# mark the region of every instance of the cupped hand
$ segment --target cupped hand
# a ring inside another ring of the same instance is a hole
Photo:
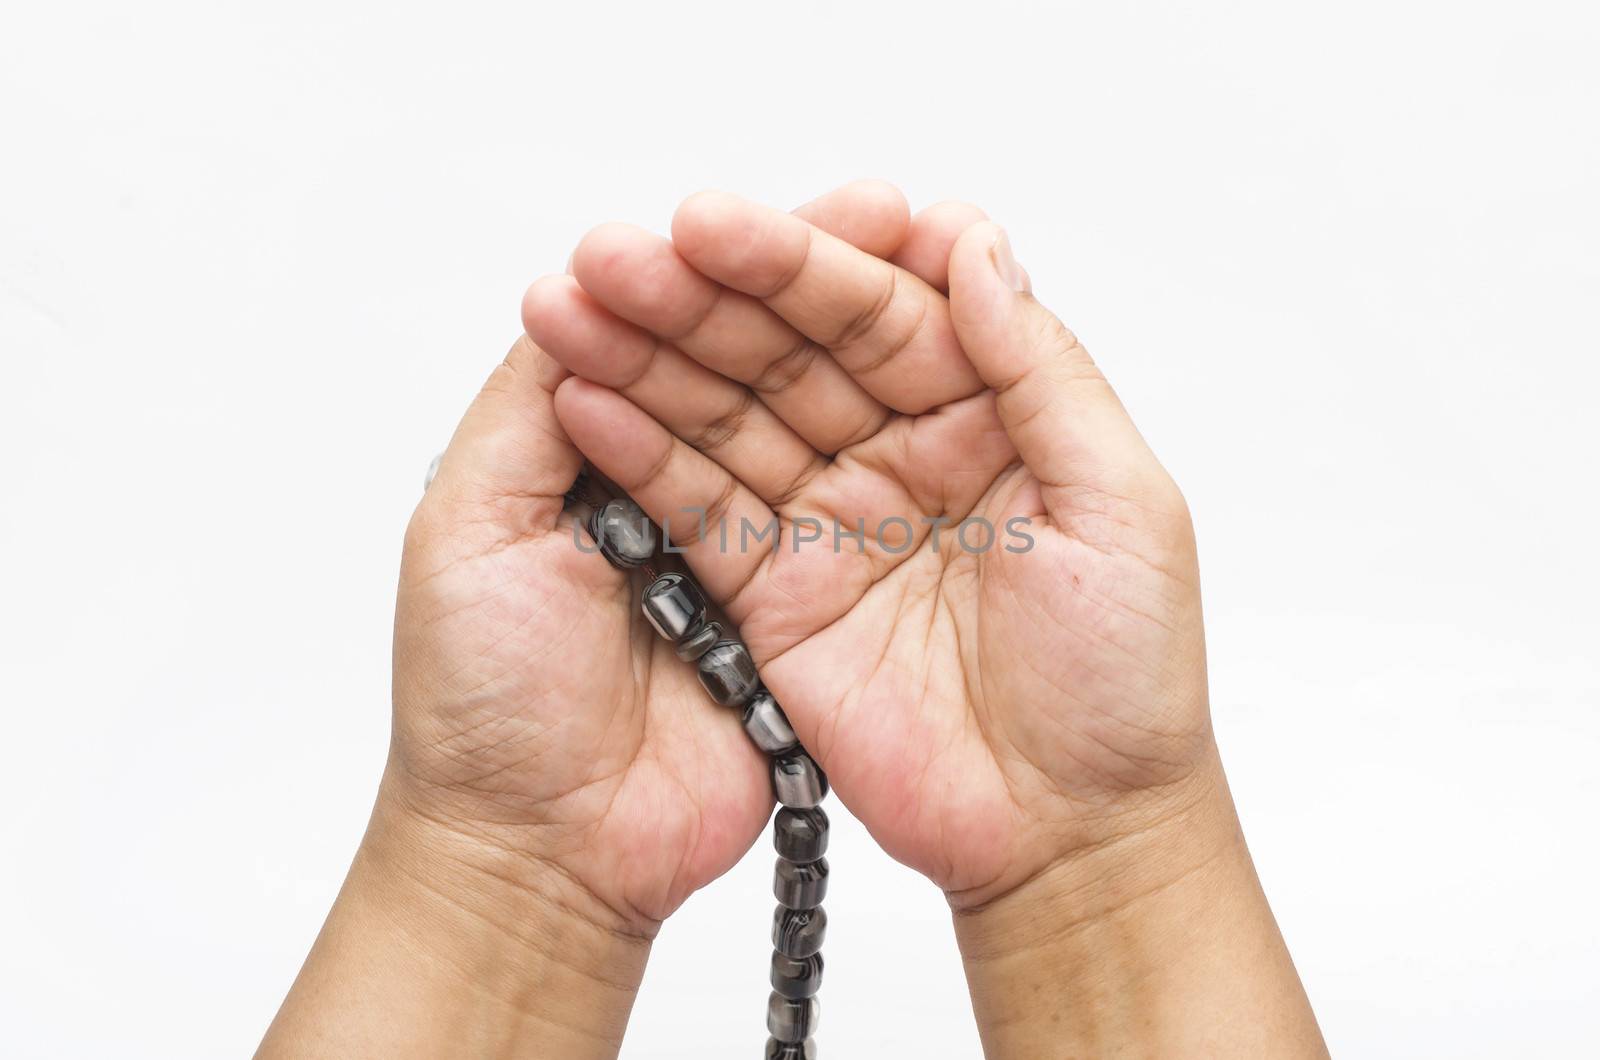
[[[494,855],[490,871],[536,882],[570,907],[647,934],[691,893],[729,868],[757,837],[772,806],[764,759],[747,744],[736,717],[711,705],[693,674],[639,618],[636,583],[593,552],[563,502],[583,462],[555,411],[555,396],[568,373],[525,336],[493,373],[457,430],[407,532],[396,615],[393,744],[384,797]],[[805,206],[800,213],[870,252],[888,254],[908,241],[904,199],[882,185],[857,183]]]
[[[710,192],[687,200],[674,218],[671,242],[620,225],[597,229],[578,246],[569,275],[537,282],[523,303],[526,330],[573,375],[554,390],[553,411],[562,431],[590,461],[664,524],[692,570],[735,622],[806,747],[825,768],[838,795],[892,855],[932,877],[960,907],[984,904],[1080,853],[1183,815],[1222,784],[1208,719],[1197,563],[1187,506],[1082,346],[1034,297],[1003,232],[971,207],[947,203],[919,215],[897,254],[877,255],[794,216]],[[724,771],[740,754],[719,742],[696,768]]]

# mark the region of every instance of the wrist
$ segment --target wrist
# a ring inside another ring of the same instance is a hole
[[[1213,863],[1244,853],[1243,840],[1231,798],[1218,770],[1197,771],[1178,789],[1115,811],[1099,811],[1092,831],[1079,825],[1061,830],[1073,835],[1071,844],[1018,882],[997,893],[993,888],[945,893],[958,929],[969,938],[980,956],[999,955],[1031,946],[1084,923],[1107,916],[1196,875],[1203,875]]]
[[[617,916],[548,860],[419,813],[385,779],[369,828],[323,932],[262,1048],[263,1055],[545,1055],[607,1057],[617,1054],[654,933]]]
[[[559,965],[574,974],[602,984],[618,983],[617,962],[642,965],[661,923],[622,915],[594,895],[547,852],[526,847],[526,832],[505,833],[427,814],[404,797],[389,795],[386,781],[361,851],[403,909],[416,914],[482,922],[483,931],[473,933],[502,951],[499,958]]]
[[[994,1058],[1134,1052],[1162,1055],[1318,1056],[1324,1053],[1313,1016],[1257,880],[1226,785],[1219,769],[1176,807],[1063,857],[1012,890],[977,907],[953,903],[956,931],[987,1056]]]

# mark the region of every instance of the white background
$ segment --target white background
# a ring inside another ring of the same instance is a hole
[[[0,951],[0,1053],[29,1057],[234,1057],[252,1050],[314,937],[363,828],[387,743],[388,647],[400,535],[428,461],[516,333],[519,293],[599,221],[622,218],[663,230],[677,199],[710,186],[789,206],[858,175],[895,179],[916,204],[969,197],[1007,226],[1037,288],[1094,350],[1192,502],[1202,546],[1216,726],[1261,874],[1335,1054],[1369,1057],[1590,1056],[1600,1032],[1600,935],[1595,910],[1600,758],[1595,478],[1600,218],[1600,40],[1590,3],[870,4],[582,5],[496,4],[7,4],[0,11]],[[831,1057],[975,1056],[978,1043],[941,897],[846,824],[838,838],[821,1045]],[[769,857],[758,851],[670,920],[655,950],[624,1052],[629,1057],[753,1057],[763,1038]]]

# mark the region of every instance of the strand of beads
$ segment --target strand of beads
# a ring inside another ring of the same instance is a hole
[[[688,575],[669,573],[655,577],[643,592],[642,607],[647,620],[662,637],[672,642],[679,658],[695,664],[700,682],[718,705],[742,710],[743,727],[753,744],[770,757],[773,789],[780,807],[774,819],[774,844],[778,854],[773,889],[779,904],[773,918],[770,980],[773,990],[768,1000],[766,1060],[815,1060],[817,1053],[813,1037],[821,1015],[817,995],[824,967],[820,950],[826,930],[826,915],[821,906],[828,886],[828,817],[818,806],[829,791],[826,776],[800,745],[780,705],[761,684],[749,648],[709,618],[704,594]],[[655,553],[655,527],[631,500],[611,500],[594,514],[589,527],[603,555],[617,567],[643,567]]]

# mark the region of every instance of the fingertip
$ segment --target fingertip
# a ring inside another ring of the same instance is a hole
[[[558,417],[572,416],[591,426],[598,425],[618,431],[619,441],[625,443],[629,437],[629,432],[635,432],[643,422],[654,422],[626,397],[610,387],[572,374],[557,387],[554,399]]]
[[[792,275],[798,262],[803,261],[815,229],[797,216],[723,192],[699,192],[683,202],[672,222],[673,245],[679,255],[698,272],[719,283],[764,299]]]
[[[906,241],[911,222],[909,202],[899,188],[886,180],[864,179],[851,182],[825,194],[795,210],[795,216],[864,251],[878,257],[888,257]]]
[[[909,202],[902,190],[890,181],[878,178],[864,178],[845,185],[846,189],[861,202],[864,209],[872,211],[880,221],[897,223],[902,227],[909,223],[911,214]]]
[[[575,445],[584,448],[579,436],[587,433],[587,425],[593,418],[592,414],[597,408],[603,411],[604,395],[611,392],[606,388],[575,375],[569,375],[556,387],[552,399],[556,417]]]
[[[672,436],[646,413],[622,395],[607,387],[573,376],[562,382],[554,396],[554,408],[557,421],[577,450],[605,475],[620,483],[632,482],[644,477],[672,446]]]
[[[580,239],[569,261],[570,272],[581,280],[585,275],[596,276],[610,272],[627,259],[630,253],[638,247],[641,241],[653,238],[648,231],[623,222],[606,222],[593,228]]]
[[[632,384],[647,367],[654,341],[606,310],[570,276],[558,274],[539,278],[524,295],[522,313],[524,331],[564,373],[571,372],[606,386],[621,388]]]
[[[961,233],[974,224],[987,220],[987,214],[974,204],[955,200],[945,200],[925,208],[910,219],[906,238],[891,260],[941,291],[948,290],[950,253]]]
[[[743,200],[727,192],[713,189],[708,189],[691,194],[680,203],[673,216],[670,228],[672,240],[681,249],[686,246],[699,245],[705,237],[733,212],[743,205]]]
[[[994,248],[1005,238],[1004,229],[988,220],[980,220],[966,227],[956,238],[951,248],[948,263],[950,295],[954,314],[957,299],[968,301],[981,296],[992,296],[1003,292],[995,289],[1000,286],[999,276],[995,269],[993,255]]]
[[[578,291],[577,281],[570,276],[562,274],[553,274],[539,277],[526,290],[521,303],[521,318],[525,332],[540,346],[548,345],[544,337],[548,334],[552,323],[559,320],[570,306],[573,297]]]
[[[989,217],[983,209],[975,204],[960,200],[943,200],[920,210],[914,219],[916,224],[938,232],[947,234],[952,243],[965,230],[975,224],[988,221]]]
[[[1026,360],[1026,351],[1016,347],[1017,314],[1022,301],[1015,286],[1015,275],[1021,271],[1012,259],[1009,266],[1015,271],[1009,280],[1002,271],[1009,259],[1009,242],[1002,228],[986,220],[970,225],[956,240],[949,259],[949,291],[951,319],[962,345],[981,377],[991,386],[1002,386],[1016,375],[1019,364]]]
[[[663,336],[676,335],[694,323],[718,293],[717,286],[692,268],[668,239],[640,227],[612,222],[592,230],[580,242],[573,258],[573,273],[584,292],[611,313]]]
[[[978,291],[998,285],[1010,294],[1031,293],[1031,279],[1016,259],[1009,235],[1004,228],[985,220],[971,225],[958,236],[950,254],[951,293],[954,298],[958,280],[963,287]]]
[[[613,393],[612,389],[574,375],[564,380],[556,390],[556,400],[559,405],[564,402],[574,402],[579,403],[590,400],[595,397]]]
[[[611,455],[603,443],[607,435],[605,397],[612,392],[579,376],[570,375],[559,384],[552,397],[553,411],[558,424],[571,443],[584,457],[604,474],[610,474]]]
[[[855,194],[880,200],[887,204],[891,202],[898,203],[899,210],[909,216],[909,204],[902,190],[895,184],[887,179],[871,177],[865,177],[850,181],[843,185],[840,190],[847,190]]]
[[[458,515],[461,502],[473,507],[492,500],[499,514],[525,528],[532,525],[542,530],[553,526],[561,508],[560,498],[576,473],[581,458],[565,436],[553,414],[553,395],[564,376],[560,367],[525,334],[519,337],[487,380],[464,415],[427,490],[426,506],[444,516],[447,524]],[[484,520],[476,517],[466,524],[456,524],[460,534],[477,533]],[[501,502],[514,499],[514,505],[501,506]]]
[[[561,380],[569,374],[564,367],[526,332],[515,342],[504,358],[505,364],[519,374],[527,374],[548,394],[552,394]]]
[[[989,246],[1004,233],[1004,228],[985,217],[974,221],[959,232],[952,248],[952,254],[958,249],[969,248],[974,245]]]

